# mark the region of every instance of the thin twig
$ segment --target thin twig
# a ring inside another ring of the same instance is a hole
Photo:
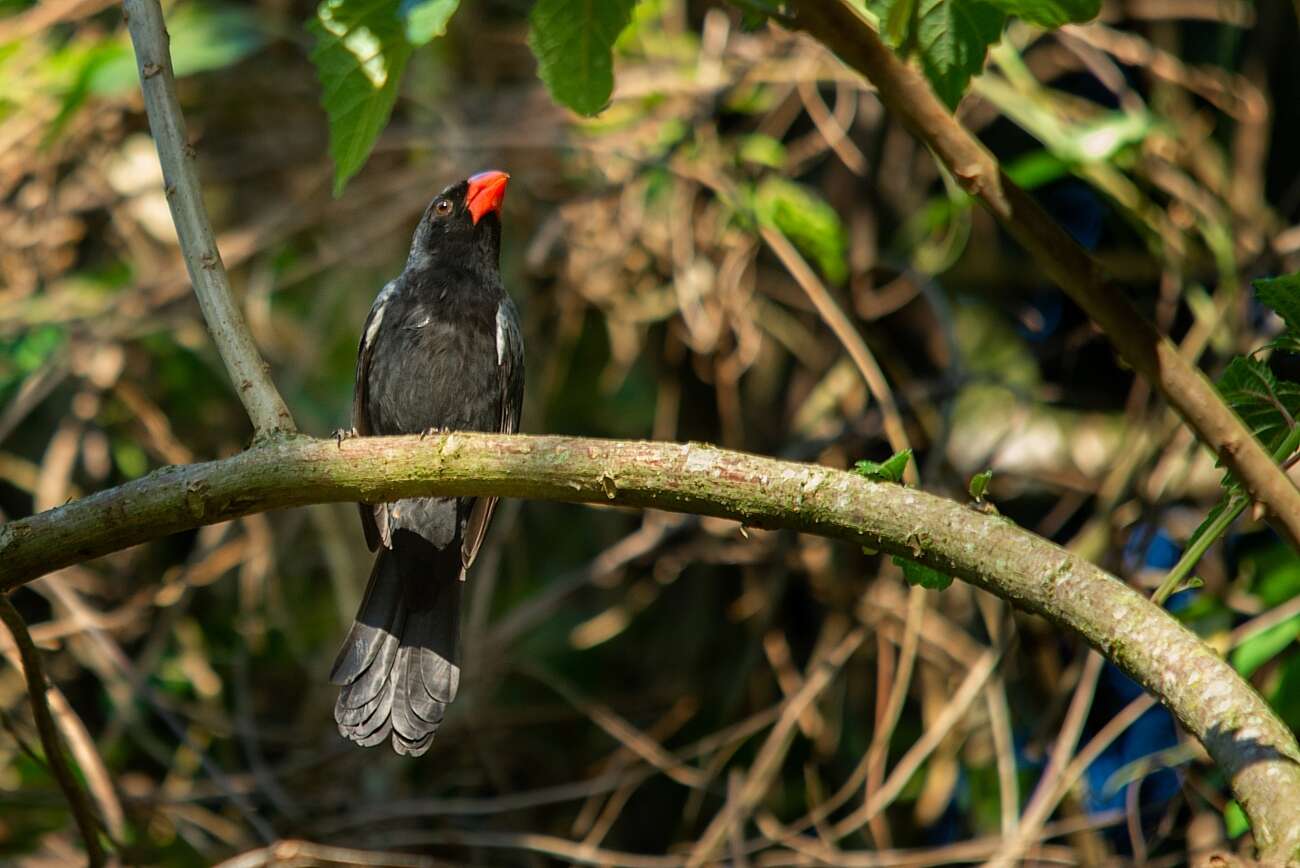
[[[926,589],[920,586],[911,586],[908,593],[908,606],[903,638],[900,647],[897,666],[883,712],[877,721],[866,753],[867,775],[864,785],[864,799],[879,789],[884,782],[888,749],[903,710],[913,676],[919,644],[921,626],[924,620],[927,603]]]
[[[297,430],[293,418],[274,385],[233,295],[202,197],[195,160],[197,155],[187,136],[177,95],[167,33],[159,0],[124,0],[124,12],[135,50],[145,105],[163,171],[165,192],[188,271],[209,330],[257,436]]]
[[[833,298],[816,274],[783,233],[773,227],[765,227],[761,229],[761,237],[777,256],[817,309],[818,313],[842,344],[862,376],[872,396],[881,407],[884,430],[891,449],[896,453],[908,449],[910,444],[895,400],[884,374],[857,329]],[[912,461],[907,463],[904,479],[911,485],[919,481]]]
[[[30,702],[46,759],[60,788],[63,792],[84,841],[88,863],[93,868],[106,864],[106,857],[99,840],[98,824],[86,793],[78,783],[64,752],[62,742],[49,707],[47,697],[47,685],[37,650],[31,639],[23,619],[6,594],[0,593],[0,619],[8,629],[17,647],[26,679]]]
[[[831,682],[840,669],[861,644],[865,636],[865,629],[858,627],[848,633],[824,659],[814,661],[799,693],[790,700],[757,755],[744,781],[711,822],[693,850],[687,864],[691,866],[710,864],[734,826],[745,821],[769,789],[794,736],[798,721],[803,712]]]
[[[985,868],[1006,868],[1017,863],[1026,848],[1034,841],[1059,801],[1058,791],[1064,792],[1063,782],[1069,777],[1070,761],[1087,718],[1104,660],[1098,653],[1089,652],[1082,673],[1051,754],[1048,764],[1023,814],[1019,828],[1015,834],[1004,839],[1003,847],[985,864]]]
[[[995,669],[1002,653],[997,649],[989,649],[972,668],[960,686],[923,734],[900,759],[879,789],[869,794],[860,807],[835,825],[832,833],[837,839],[847,836],[884,810],[899,796],[911,778],[940,743],[959,722],[983,691],[985,685]]]

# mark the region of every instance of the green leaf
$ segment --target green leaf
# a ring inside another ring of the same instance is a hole
[[[882,0],[875,4],[880,21],[880,32],[886,43],[896,49],[903,49],[911,39],[915,29],[915,20],[916,0]]]
[[[847,233],[838,214],[832,206],[811,189],[779,176],[767,176],[759,183],[755,196],[755,209],[759,220],[778,229],[789,238],[800,251],[813,260],[829,282],[840,285],[848,276],[847,251]]]
[[[1248,677],[1287,648],[1300,634],[1300,616],[1296,616],[1261,632],[1253,636],[1233,650],[1230,660],[1233,667],[1244,677]]]
[[[1261,278],[1251,282],[1259,301],[1274,311],[1285,323],[1288,330],[1300,333],[1300,271],[1299,273],[1273,278]]]
[[[1259,301],[1270,308],[1284,321],[1286,328],[1265,346],[1270,349],[1293,354],[1300,354],[1300,273],[1280,277],[1256,279],[1252,283]]]
[[[935,590],[943,590],[950,586],[953,581],[952,577],[919,563],[900,556],[893,556],[892,561],[902,569],[905,579],[909,584]]]
[[[1296,416],[1300,413],[1300,385],[1287,381],[1278,381],[1265,363],[1255,358],[1236,357],[1230,363],[1216,385],[1226,401],[1270,452],[1274,451],[1286,437]]]
[[[1292,354],[1300,354],[1300,335],[1288,328],[1283,331],[1266,344],[1265,348]]]
[[[1300,729],[1300,654],[1290,654],[1280,665],[1280,676],[1268,697],[1270,703],[1286,724],[1294,730]]]
[[[955,108],[965,91],[971,77],[982,71],[989,46],[1000,39],[1005,19],[1003,12],[988,3],[977,0],[918,0],[916,31],[916,44],[923,69],[937,95],[951,108]]]
[[[741,30],[748,32],[753,32],[766,25],[768,18],[781,15],[781,0],[733,0],[734,4],[741,8]]]
[[[741,161],[777,169],[781,169],[785,165],[786,155],[786,148],[778,139],[764,134],[755,133],[744,136],[740,141],[738,152],[738,156]]]
[[[911,449],[905,449],[893,455],[884,462],[876,462],[869,460],[862,460],[855,463],[854,471],[858,474],[873,481],[899,483],[903,478],[906,468],[912,457]]]
[[[426,44],[434,38],[445,35],[448,22],[459,6],[460,0],[402,0],[399,12],[405,23],[405,36],[414,47]]]
[[[971,497],[977,501],[981,501],[986,493],[993,474],[991,468],[974,475],[969,482],[968,490]]]
[[[1100,0],[989,0],[987,1],[1009,15],[1013,15],[1035,24],[1050,28],[1055,28],[1070,23],[1082,23],[1097,16],[1101,5]]]
[[[323,0],[307,27],[316,39],[311,55],[322,89],[321,99],[329,120],[330,153],[335,165],[334,194],[339,195],[350,178],[363,166],[391,113],[412,48],[406,37],[406,27],[399,14],[398,0]]]
[[[1218,502],[1210,511],[1188,539],[1187,546],[1190,547],[1210,528],[1229,505],[1230,499],[1225,497]]]
[[[1227,802],[1224,812],[1225,830],[1230,839],[1236,839],[1250,829],[1249,822],[1244,811],[1236,800]]]
[[[612,49],[619,35],[629,23],[635,0],[538,0],[530,15],[531,30],[528,42],[539,63],[539,75],[555,100],[583,115],[590,116],[597,114],[607,105],[613,88]]]

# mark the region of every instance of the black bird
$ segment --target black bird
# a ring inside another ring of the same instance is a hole
[[[354,392],[353,435],[389,435],[461,430],[517,432],[525,382],[523,350],[516,307],[505,291],[499,269],[501,230],[500,210],[509,175],[489,170],[447,188],[429,204],[416,228],[405,269],[377,295],[361,333]],[[342,736],[371,747],[391,736],[396,753],[419,756],[427,750],[458,687],[460,671],[457,647],[463,582],[491,520],[496,498],[416,497],[380,504],[360,504],[362,526],[370,549],[378,549],[363,602],[334,664],[330,680],[341,687],[334,714]]]

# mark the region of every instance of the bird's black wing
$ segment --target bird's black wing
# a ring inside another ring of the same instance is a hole
[[[389,282],[378,295],[366,319],[359,344],[354,387],[352,426],[359,435],[367,436],[373,433],[373,427],[367,414],[369,370],[374,353],[378,331],[383,319],[385,306],[392,298],[396,291],[395,282]],[[376,550],[386,535],[379,526],[378,521],[387,518],[384,509],[371,504],[359,503],[358,507],[366,543],[371,551]]]
[[[507,297],[500,303],[496,318],[496,340],[501,402],[499,432],[504,433],[516,433],[519,428],[524,391],[524,352],[517,311],[513,302]],[[497,501],[496,497],[480,497],[475,500],[465,524],[462,546],[462,578],[475,559],[485,536]]]

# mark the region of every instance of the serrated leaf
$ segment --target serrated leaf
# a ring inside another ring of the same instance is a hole
[[[1288,329],[1286,329],[1275,337],[1265,345],[1265,348],[1280,352],[1295,354],[1300,354],[1300,335]]]
[[[905,579],[909,584],[935,590],[944,590],[952,584],[952,577],[919,563],[900,556],[893,556],[892,561],[902,569]]]
[[[759,220],[780,230],[805,255],[812,259],[829,282],[840,285],[847,277],[847,234],[838,212],[817,193],[806,187],[782,177],[773,175],[766,177],[759,183],[755,197],[755,209]]]
[[[1221,499],[1210,511],[1188,539],[1187,546],[1190,547],[1210,528],[1229,505],[1231,499]]]
[[[608,104],[613,87],[613,65],[612,50],[615,42],[630,20],[635,0],[538,0],[531,13],[529,44],[539,64],[539,75],[555,100],[581,114],[592,117]]]
[[[977,501],[981,501],[986,493],[993,474],[992,469],[987,469],[971,477],[969,484],[968,490],[971,497]]]
[[[1278,381],[1265,363],[1257,359],[1239,356],[1233,359],[1225,370],[1217,385],[1226,402],[1238,414],[1269,452],[1274,451],[1285,438],[1291,427],[1291,422],[1300,412],[1300,385],[1286,381]]]
[[[869,460],[859,460],[854,467],[854,472],[866,478],[876,481],[895,483],[899,483],[903,478],[906,468],[912,457],[911,449],[905,449],[893,455],[884,462],[877,462]]]
[[[918,0],[916,28],[916,43],[923,69],[937,95],[951,108],[955,108],[965,91],[971,77],[982,71],[989,46],[1000,39],[1005,17],[1002,11],[982,0]]]
[[[447,26],[452,16],[458,8],[460,0],[402,0],[400,7],[400,15],[404,21],[406,38],[414,46],[424,45],[434,38],[445,35]]]
[[[339,195],[347,182],[365,163],[378,136],[388,121],[412,48],[405,35],[405,26],[399,14],[398,0],[323,0],[307,27],[316,40],[310,56],[322,88],[321,99],[329,120],[330,153],[335,165],[334,194]]]
[[[1284,321],[1288,329],[1295,332],[1300,332],[1300,273],[1277,277],[1256,279],[1252,282],[1258,301],[1272,309]]]
[[[1055,28],[1070,23],[1082,23],[1099,15],[1101,0],[989,0],[987,1],[1009,15],[1013,15],[1035,24],[1050,28]]]

